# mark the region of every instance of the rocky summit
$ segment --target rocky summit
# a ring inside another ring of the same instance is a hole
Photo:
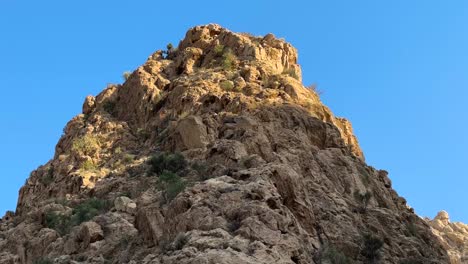
[[[127,74],[124,84],[109,85],[98,96],[88,96],[83,105],[83,112],[67,123],[52,159],[32,173],[20,192],[16,212],[8,212],[0,222],[0,263],[107,263],[182,264],[297,263],[450,263],[447,250],[460,242],[455,235],[434,235],[430,228],[459,230],[458,225],[449,225],[444,222],[429,223],[419,217],[393,189],[387,172],[367,166],[350,123],[346,119],[337,117],[321,102],[314,87],[305,87],[302,83],[297,51],[293,46],[271,34],[261,37],[232,32],[217,25],[212,24],[191,28],[176,48],[169,44],[166,51],[155,51],[139,69]]]
[[[448,252],[450,259],[450,263],[455,264],[461,264],[468,263],[468,225],[458,222],[452,223],[450,221],[448,213],[444,211],[440,211],[437,215],[433,220],[426,219],[430,225],[434,233]]]

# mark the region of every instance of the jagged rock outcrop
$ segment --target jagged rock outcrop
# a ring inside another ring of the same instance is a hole
[[[432,233],[428,224],[418,217],[392,188],[387,172],[377,170],[367,165],[348,121],[334,116],[314,91],[303,86],[295,48],[270,34],[260,37],[234,33],[215,24],[191,28],[176,49],[156,52],[121,85],[111,85],[95,97],[86,97],[82,113],[68,122],[53,159],[33,172],[21,191],[16,212],[0,223],[0,263],[33,263],[40,259],[63,263],[331,263],[337,259],[359,263],[449,263],[446,252]]]
[[[452,223],[450,221],[448,213],[444,211],[440,211],[437,215],[433,220],[427,219],[426,220],[431,227],[433,232],[440,241],[445,249],[447,250],[452,264],[459,264],[468,263],[468,225],[463,223],[457,222]]]

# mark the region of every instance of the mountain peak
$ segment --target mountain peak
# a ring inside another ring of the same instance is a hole
[[[458,263],[464,263],[468,262],[468,225],[463,223],[457,222],[451,223],[449,215],[446,211],[440,211],[433,220],[426,219],[430,226],[433,232],[436,236],[440,242],[447,251],[449,255],[451,263],[457,264]]]
[[[187,32],[185,38],[179,43],[179,51],[175,53],[183,58],[191,57],[195,58],[193,62],[201,67],[211,67],[221,52],[230,51],[235,56],[234,67],[236,66],[240,69],[250,66],[255,66],[261,69],[264,74],[274,75],[286,72],[295,76],[300,82],[301,78],[300,66],[297,63],[298,56],[297,51],[292,45],[282,40],[278,39],[272,34],[268,34],[264,37],[256,37],[246,33],[235,33],[216,24],[211,24],[204,26],[198,26],[191,29]]]
[[[270,34],[263,37],[256,37],[243,33],[235,33],[214,24],[191,28],[176,48],[171,45],[152,54],[144,64],[126,76],[124,84],[109,85],[99,95],[86,97],[82,113],[67,123],[53,159],[33,172],[21,190],[16,213],[10,213],[0,224],[0,263],[31,263],[43,257],[61,264],[80,260],[89,263],[298,263],[328,263],[338,259],[360,263],[398,263],[416,260],[422,263],[446,263],[447,254],[426,224],[406,205],[406,201],[394,191],[387,172],[377,170],[367,165],[347,119],[337,117],[323,104],[314,88],[303,86],[295,48]]]

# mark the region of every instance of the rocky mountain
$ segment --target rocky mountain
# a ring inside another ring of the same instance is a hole
[[[434,233],[442,244],[445,250],[447,250],[452,264],[459,264],[468,263],[468,225],[458,222],[450,222],[448,213],[444,211],[440,211],[437,215],[433,220],[425,219],[430,225]]]
[[[0,222],[0,263],[144,263],[148,264],[191,263],[301,263],[449,263],[446,248],[431,231],[430,225],[414,213],[394,190],[386,171],[374,169],[366,164],[350,123],[345,119],[336,117],[320,100],[313,87],[303,87],[296,48],[271,34],[261,37],[232,32],[215,24],[191,28],[176,49],[169,44],[166,51],[157,51],[139,68],[127,75],[124,84],[110,85],[97,96],[87,96],[83,106],[83,113],[73,118],[66,126],[53,159],[33,172],[21,190],[16,211],[7,213]]]

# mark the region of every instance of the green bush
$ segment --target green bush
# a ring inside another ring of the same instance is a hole
[[[418,258],[415,257],[411,258],[405,259],[399,262],[401,264],[424,264],[429,262],[425,260],[422,258]]]
[[[216,56],[221,57],[223,54],[224,49],[224,45],[219,44],[214,47],[214,51],[216,55]]]
[[[91,160],[87,160],[85,161],[81,164],[80,169],[83,171],[93,171],[97,170],[97,165]]]
[[[172,43],[168,43],[166,47],[168,52],[170,53],[173,49],[174,48]]]
[[[235,65],[236,57],[230,48],[226,48],[222,56],[222,66],[224,70],[231,70],[233,69]]]
[[[45,215],[45,226],[49,228],[54,229],[62,235],[68,234],[72,227],[79,225],[82,223],[90,220],[96,216],[106,211],[110,208],[110,204],[107,201],[95,198],[91,198],[75,207],[72,212],[72,215],[69,216],[55,212],[47,212]]]
[[[292,77],[296,79],[299,79],[299,76],[297,74],[294,69],[290,68],[288,69],[284,69],[283,74],[290,75],[288,76]]]
[[[150,166],[151,164],[151,172],[158,174],[162,173],[163,171],[167,171],[175,173],[185,170],[188,164],[183,155],[179,153],[175,153],[171,154],[167,153],[160,153],[162,154],[154,155],[149,161]]]
[[[380,254],[379,250],[380,250],[384,243],[381,239],[377,237],[370,234],[364,234],[363,237],[363,248],[361,254],[371,263],[375,263],[379,258],[380,260]]]
[[[127,164],[133,162],[135,158],[135,155],[129,154],[128,153],[124,155],[123,158],[123,162]]]
[[[210,177],[210,175],[208,173],[208,168],[206,164],[204,164],[206,163],[196,162],[191,165],[192,169],[196,171],[199,178],[199,180],[203,181],[209,179]]]
[[[220,86],[223,90],[227,91],[231,91],[234,90],[234,85],[232,81],[227,80],[220,82]]]
[[[331,246],[326,246],[323,251],[321,257],[321,263],[340,264],[351,264],[351,260],[345,255],[341,252],[339,251],[335,248]],[[328,262],[324,262],[325,259]]]
[[[416,225],[414,224],[416,223],[411,222],[407,224],[406,224],[408,236],[418,237],[418,229]]]
[[[159,183],[161,187],[164,191],[165,198],[168,202],[173,200],[177,195],[185,189],[186,185],[186,183],[181,177],[174,173],[169,171],[164,171],[159,177]]]
[[[47,185],[51,184],[54,180],[54,169],[53,167],[49,167],[49,168],[46,174],[45,174],[40,178],[40,182],[45,185]]]
[[[54,262],[47,258],[42,258],[37,260],[36,260],[32,263],[35,264],[51,264]]]
[[[52,229],[56,230],[59,234],[63,235],[67,234],[70,230],[72,226],[71,221],[71,217],[66,215],[55,212],[47,212],[45,215],[45,226]]]
[[[97,137],[96,136],[88,135],[83,136],[83,137],[75,139],[72,144],[72,150],[80,155],[86,155],[90,156],[95,154],[100,148],[100,143]]]
[[[109,209],[110,205],[108,201],[95,198],[92,198],[80,204],[76,207],[74,208],[73,213],[71,220],[73,224],[74,225],[78,225],[82,223],[90,220],[96,216],[102,213],[103,213]]]

